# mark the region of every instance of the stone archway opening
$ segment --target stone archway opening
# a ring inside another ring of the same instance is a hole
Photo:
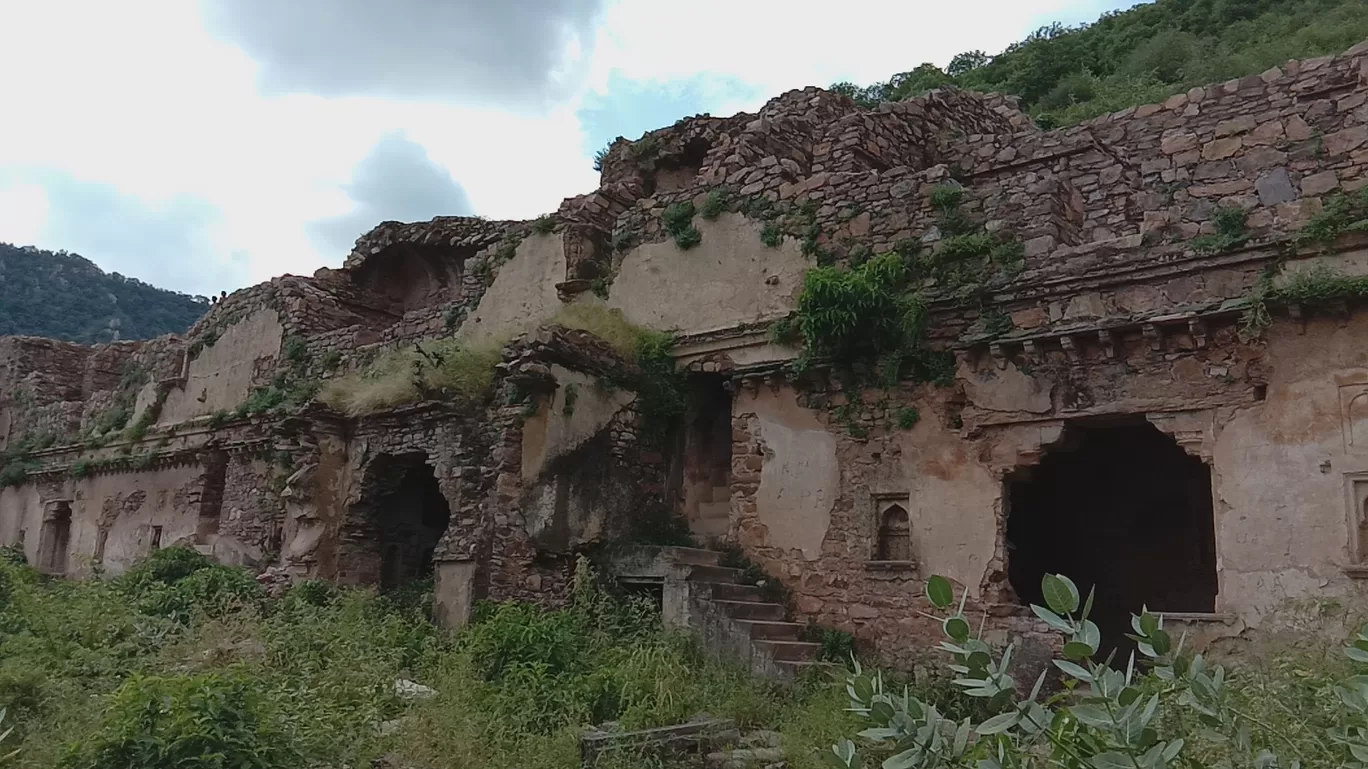
[[[1061,573],[1073,579],[1084,595],[1094,586],[1097,592],[1092,617],[1103,633],[1102,654],[1127,648],[1130,616],[1145,607],[1157,612],[1214,613],[1218,584],[1210,469],[1198,458],[1189,455],[1171,438],[1141,418],[1067,426],[1058,444],[1050,448],[1039,465],[1018,471],[1006,481],[1008,578],[1022,604],[1044,604],[1040,580],[1045,573]]]
[[[677,472],[682,475],[683,518],[688,522],[691,533],[700,541],[723,540],[728,536],[730,525],[730,491],[732,464],[732,397],[723,375],[695,373],[690,376],[687,405],[678,439],[680,448]]]
[[[434,551],[450,521],[450,508],[425,453],[378,456],[367,470],[362,500],[353,507],[343,534],[343,551],[340,559],[339,580],[345,583],[378,585],[383,591],[432,576]]]

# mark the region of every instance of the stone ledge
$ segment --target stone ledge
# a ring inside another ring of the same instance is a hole
[[[1362,580],[1368,579],[1368,564],[1354,564],[1341,566],[1341,570],[1349,579]]]
[[[919,569],[916,561],[892,561],[870,560],[865,563],[865,567],[866,571],[877,572],[915,572]]]
[[[1238,614],[1223,612],[1169,612],[1157,611],[1152,612],[1166,621],[1172,621],[1198,624],[1196,623],[1233,624],[1239,620]]]

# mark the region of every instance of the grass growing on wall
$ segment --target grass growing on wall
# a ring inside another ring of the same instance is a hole
[[[333,379],[323,388],[319,399],[346,415],[358,416],[413,403],[432,397],[452,395],[468,398],[479,398],[486,394],[493,380],[495,367],[500,362],[500,346],[496,343],[466,343],[451,338],[386,352],[364,370]]]

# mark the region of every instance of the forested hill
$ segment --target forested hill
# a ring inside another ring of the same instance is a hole
[[[117,273],[105,273],[90,261],[78,255],[0,243],[0,335],[33,335],[86,343],[110,342],[117,327],[118,339],[145,339],[168,333],[183,333],[209,309],[207,300],[161,289]]]
[[[977,50],[957,55],[944,70],[929,63],[892,77],[889,81],[860,88],[846,82],[833,87],[868,105],[903,99],[948,83],[975,90],[1003,92],[1021,97],[1023,105],[1044,128],[1066,125],[1135,105],[1155,102],[1195,86],[1262,72],[1289,60],[1339,53],[1368,37],[1368,3],[1363,0],[1159,0],[1105,15],[1095,23],[1070,29],[1057,24],[1042,28],[994,57]]]

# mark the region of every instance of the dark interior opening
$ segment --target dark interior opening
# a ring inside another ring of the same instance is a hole
[[[61,501],[53,504],[50,510],[45,513],[40,535],[39,562],[41,571],[51,574],[65,574],[68,567],[68,553],[70,545],[70,535],[72,512],[70,501]]]
[[[1048,452],[1039,466],[1023,470],[1008,481],[1008,577],[1022,603],[1044,605],[1040,582],[1045,572],[1070,576],[1085,597],[1094,586],[1097,594],[1091,618],[1103,633],[1102,654],[1127,648],[1130,616],[1146,606],[1153,611],[1213,613],[1218,590],[1210,471],[1200,459],[1190,456],[1172,439],[1144,420],[1067,427],[1059,445]]]
[[[367,486],[362,502],[354,510],[343,537],[352,552],[344,553],[341,562],[348,565],[346,573],[339,575],[340,581],[363,584],[379,584],[382,589],[391,589],[432,575],[434,552],[450,520],[449,506],[424,453],[378,457],[367,472]]]
[[[378,304],[378,308],[397,316],[413,310],[420,309],[455,300],[461,295],[463,267],[466,255],[456,249],[405,243],[392,246],[366,260],[352,272],[352,279],[360,287],[366,290]]]
[[[677,438],[678,454],[672,473],[679,479],[683,517],[688,522],[691,533],[700,541],[726,538],[730,520],[730,491],[732,456],[732,395],[726,387],[726,378],[718,374],[696,374],[691,376],[686,409]]]
[[[711,143],[703,137],[695,137],[685,142],[682,152],[676,155],[663,156],[656,161],[655,168],[653,193],[666,193],[676,191],[691,186],[701,170],[707,154],[711,147]]]

